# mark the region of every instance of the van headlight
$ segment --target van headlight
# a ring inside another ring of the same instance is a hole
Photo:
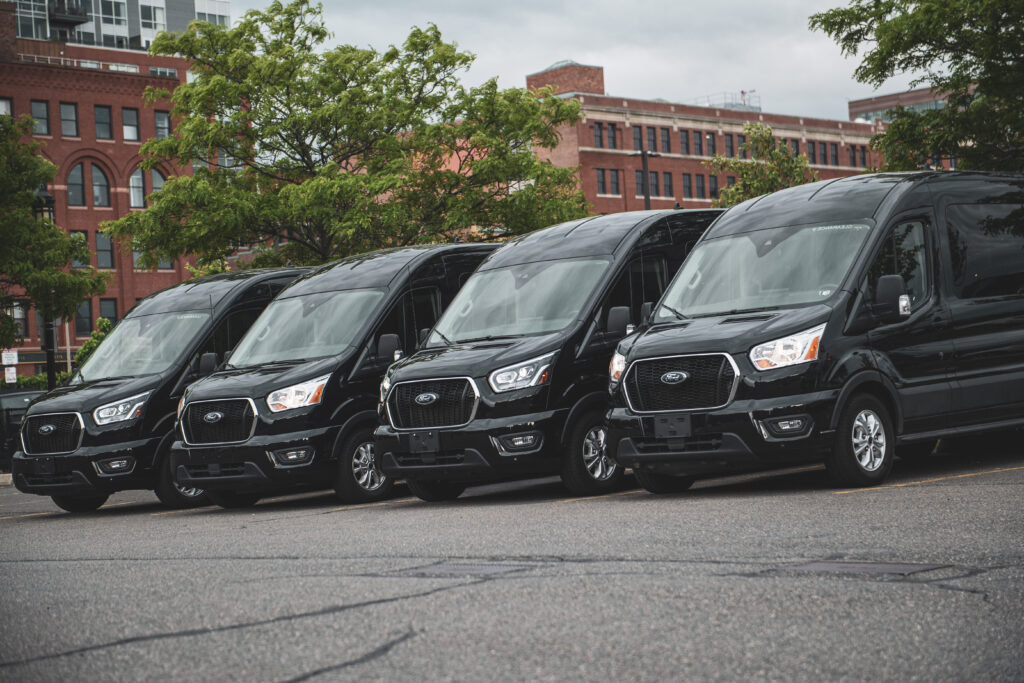
[[[624,355],[616,351],[612,357],[609,366],[609,380],[612,385],[616,385],[621,379],[626,367],[626,359]]]
[[[317,404],[321,402],[324,389],[330,378],[330,374],[315,379],[271,392],[267,395],[266,402],[271,412],[278,412]]]
[[[388,393],[392,384],[391,380],[390,371],[385,374],[385,375],[380,385],[380,402],[383,403],[386,399]]]
[[[814,328],[789,336],[760,344],[752,348],[749,357],[756,370],[766,370],[789,366],[817,360],[820,340],[825,328],[825,323]]]
[[[491,388],[498,393],[545,384],[550,380],[550,365],[554,356],[554,352],[533,359],[499,369],[491,373],[488,378]]]
[[[150,396],[150,391],[101,406],[94,410],[92,415],[96,425],[104,425],[131,420],[140,416],[146,400]]]

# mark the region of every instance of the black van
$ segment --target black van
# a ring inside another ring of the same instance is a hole
[[[558,225],[511,240],[483,263],[430,333],[423,349],[393,365],[382,382],[380,411],[385,424],[375,431],[384,474],[406,480],[413,493],[425,500],[455,499],[469,483],[559,473],[572,492],[586,494],[612,489],[621,480],[621,470],[605,456],[606,367],[616,344],[660,295],[685,256],[720,210],[631,212],[587,218]]]
[[[190,386],[184,395],[178,438],[171,453],[178,485],[208,489],[214,502],[224,507],[248,507],[270,492],[334,488],[343,501],[364,501],[386,497],[394,482],[382,475],[376,462],[372,438],[381,378],[388,366],[403,354],[411,353],[477,266],[497,245],[484,244],[447,244],[390,249],[350,257],[318,269],[291,285],[271,304],[234,351],[224,369]]]
[[[30,405],[21,430],[22,449],[13,456],[13,480],[22,492],[51,496],[58,506],[73,513],[98,509],[113,492],[130,489],[154,489],[161,502],[171,507],[190,507],[205,503],[204,491],[175,485],[166,455],[173,440],[176,406],[186,387],[194,380],[213,371],[225,354],[235,345],[273,297],[302,273],[303,269],[251,270],[217,275],[186,281],[146,297],[130,310],[67,383]]]
[[[699,476],[823,459],[832,478],[843,485],[870,485],[884,481],[896,457],[930,454],[938,437],[1011,427],[1024,423],[1024,176],[952,172],[855,176],[796,187],[739,204],[725,213],[690,254],[643,329],[620,344],[610,369],[613,407],[608,414],[610,449],[617,463],[632,468],[642,486],[653,492],[680,491]]]

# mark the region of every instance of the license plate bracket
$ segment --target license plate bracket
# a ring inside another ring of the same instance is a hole
[[[35,458],[34,463],[35,475],[55,475],[55,459],[51,456],[41,457]]]
[[[438,430],[425,430],[411,432],[407,435],[410,452],[416,454],[437,454],[440,450],[440,438]]]
[[[692,424],[691,415],[687,414],[671,414],[667,415],[658,415],[653,418],[654,422],[654,437],[661,439],[672,439],[687,438],[692,435]]]

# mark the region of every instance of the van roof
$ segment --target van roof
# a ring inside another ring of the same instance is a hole
[[[361,288],[386,287],[407,268],[416,268],[424,261],[434,256],[463,252],[488,252],[495,249],[497,245],[482,243],[458,243],[454,244],[430,244],[386,249],[355,255],[321,266],[293,283],[281,296],[294,296],[315,292]]]
[[[625,212],[585,218],[556,225],[529,233],[510,240],[481,265],[482,270],[538,261],[613,254],[621,248],[629,248],[642,232],[635,229],[643,224],[650,224],[662,217],[680,213],[705,212],[710,209],[692,210],[658,210]]]
[[[148,296],[134,306],[129,315],[145,315],[175,311],[213,309],[223,301],[227,305],[231,305],[230,296],[234,290],[244,288],[264,280],[300,274],[310,269],[301,267],[287,267],[283,268],[273,268],[253,269],[217,274],[189,280],[173,285]]]

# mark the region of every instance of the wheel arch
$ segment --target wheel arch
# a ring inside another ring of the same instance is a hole
[[[849,380],[841,390],[832,414],[829,427],[833,430],[837,429],[844,410],[851,400],[859,394],[868,394],[877,398],[888,410],[893,420],[893,425],[896,437],[903,433],[903,416],[896,388],[888,378],[880,372],[871,370],[859,373]]]
[[[597,410],[604,413],[608,406],[608,394],[604,391],[594,391],[580,397],[573,406],[566,417],[561,429],[560,442],[563,446],[567,445],[571,435],[572,427],[576,420],[585,413],[591,410]]]
[[[357,429],[363,427],[375,428],[380,424],[380,420],[376,410],[361,410],[351,415],[341,424],[332,442],[332,448],[329,456],[331,460],[335,459],[339,451],[339,449],[348,437]]]

